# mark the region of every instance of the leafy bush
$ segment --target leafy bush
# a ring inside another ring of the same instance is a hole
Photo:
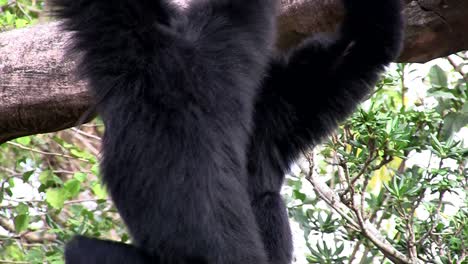
[[[417,76],[425,66],[400,64],[381,82],[373,96],[321,146],[312,153],[308,153],[288,181],[287,193],[290,197],[290,216],[299,223],[304,234],[308,263],[388,263],[388,258],[396,263],[466,263],[466,245],[468,241],[467,166],[468,150],[462,139],[468,140],[468,125],[467,80],[462,71],[446,72],[436,63],[424,78]],[[442,65],[448,66],[447,61],[437,60]],[[460,65],[466,62],[466,58],[461,55],[462,60]],[[408,90],[407,83],[414,87]]]

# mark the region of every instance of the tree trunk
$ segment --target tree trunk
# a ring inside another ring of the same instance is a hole
[[[72,73],[74,62],[66,59],[64,49],[68,35],[60,31],[57,23],[50,23],[27,28],[0,33],[0,143],[19,136],[55,131],[74,126],[91,105],[91,97],[87,94],[84,82],[78,82]],[[459,51],[468,49],[468,17],[468,0],[420,0],[416,1],[406,0],[407,31],[404,50],[399,60],[407,62],[423,62]],[[278,47],[283,50],[289,49],[311,33],[334,31],[344,14],[339,0],[282,0],[282,7],[279,19],[279,34]]]

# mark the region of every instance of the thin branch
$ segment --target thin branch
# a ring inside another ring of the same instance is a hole
[[[64,205],[67,205],[76,204],[90,202],[96,202],[101,201],[104,199],[92,198],[88,198],[90,199],[86,199],[72,200],[64,202]],[[106,200],[106,202],[110,202],[110,200]]]
[[[31,17],[26,10],[25,11],[21,3],[19,2],[17,2],[16,5],[23,15],[30,21],[32,21],[32,18]]]
[[[353,250],[349,258],[348,264],[352,264],[353,261],[356,257],[357,252],[358,252],[362,243],[361,241],[357,241],[356,245],[353,248]]]
[[[101,142],[101,138],[95,135],[85,132],[84,131],[77,128],[72,128],[73,131],[84,136],[94,139],[100,142]]]
[[[434,229],[438,221],[438,220],[443,203],[443,198],[445,194],[445,191],[441,191],[439,194],[439,198],[437,207],[434,213],[432,214],[431,214],[430,218],[434,218],[432,221],[431,226],[428,231],[423,234],[423,236],[415,243],[422,246],[422,244],[426,238],[432,235]]]
[[[460,257],[460,258],[456,263],[456,264],[460,264],[464,263],[465,258],[466,260],[466,254],[464,250],[462,254]]]
[[[365,200],[365,196],[367,187],[369,183],[369,177],[365,177],[363,185],[361,189],[361,200],[360,205],[361,215],[364,216],[365,214],[364,208]]]
[[[56,241],[57,237],[53,234],[48,233],[44,231],[27,231],[23,233],[13,237],[14,238],[18,238],[26,240],[29,243],[38,243],[51,242]],[[0,217],[0,226],[4,229],[10,233],[16,234],[16,231],[14,225],[7,219]]]
[[[463,72],[462,67],[455,62],[449,55],[448,57],[446,57],[449,63],[451,64],[455,71],[457,71],[462,77],[465,81],[466,82],[468,83],[468,74]]]
[[[60,153],[57,153],[47,152],[31,148],[25,146],[11,141],[9,141],[5,143],[16,147],[17,147],[21,149],[30,151],[36,153],[44,155],[52,156],[61,157],[69,159],[74,159],[86,162],[90,162],[86,159],[80,158]]]
[[[408,218],[406,225],[408,234],[408,251],[410,258],[414,260],[418,258],[417,249],[417,245],[415,236],[414,227],[413,228],[414,222],[415,212],[417,208],[418,208],[425,196],[425,190],[422,186],[421,189],[417,199],[415,203],[412,207],[410,212]]]
[[[313,160],[312,153],[307,153],[306,157],[309,162],[309,172],[306,176],[306,180],[314,186],[314,191],[317,195],[319,197],[345,219],[351,226],[354,230],[359,230],[359,225],[350,215],[350,211],[348,207],[340,201],[340,197],[324,183],[314,175],[313,170],[314,172],[314,165]]]

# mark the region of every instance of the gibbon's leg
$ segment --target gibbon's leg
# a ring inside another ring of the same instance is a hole
[[[65,28],[73,32],[72,39],[73,47],[80,57],[79,70],[88,83],[97,103],[97,109],[106,126],[101,167],[104,181],[115,204],[127,226],[135,245],[145,256],[137,257],[135,250],[127,246],[85,239],[82,247],[68,246],[67,261],[79,264],[78,254],[109,251],[120,247],[119,255],[124,258],[146,261],[146,255],[151,256],[151,263],[266,264],[266,256],[247,192],[246,152],[250,131],[254,98],[265,68],[274,38],[275,1],[259,0],[226,0],[196,1],[191,8],[178,14],[165,2],[153,0],[54,0],[57,14],[65,20]],[[112,258],[95,260],[88,258],[84,263],[114,263]]]
[[[261,90],[257,98],[253,123],[255,127],[249,150],[249,171],[252,176],[249,182],[252,202],[268,253],[271,261],[282,259],[278,263],[289,263],[291,246],[289,230],[284,206],[280,200],[279,195],[284,175],[289,168],[289,164],[297,158],[301,151],[312,145],[316,144],[336,127],[338,123],[351,114],[359,103],[370,93],[384,67],[398,56],[402,43],[403,26],[400,0],[343,0],[347,14],[339,32],[329,36],[312,36],[287,55],[273,60]]]
[[[145,255],[143,252],[131,245],[120,243],[89,238],[79,236],[75,236],[67,245],[65,249],[65,259],[67,264],[96,263],[98,263],[129,264],[127,263],[138,264],[153,263],[150,257]]]

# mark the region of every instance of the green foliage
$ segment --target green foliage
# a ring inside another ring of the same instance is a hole
[[[360,224],[360,218],[376,227],[390,245],[408,258],[413,258],[425,263],[467,263],[468,217],[467,168],[468,154],[467,143],[468,135],[459,131],[467,126],[467,87],[466,76],[462,76],[460,71],[446,71],[448,63],[439,60],[440,64],[431,67],[426,76],[422,76],[418,65],[400,64],[383,79],[370,99],[348,120],[338,130],[331,139],[315,150],[313,157],[300,161],[300,171],[295,173],[288,179],[285,195],[288,200],[290,216],[300,224],[308,250],[307,263],[391,263],[372,241],[371,237]],[[317,192],[306,182],[310,182],[316,187],[313,175],[320,175],[337,197],[341,206],[333,206],[321,192]],[[412,89],[421,89],[417,97]],[[413,87],[409,89],[406,82],[411,82]],[[314,169],[311,174],[308,168],[312,165]]]
[[[102,237],[124,241],[128,241],[128,236],[113,206],[108,199],[106,190],[100,183],[97,156],[103,129],[102,123],[98,120],[90,126],[79,129],[65,131],[53,134],[32,136],[15,139],[0,146],[0,198],[0,249],[0,264],[3,260],[14,261],[21,261],[27,263],[63,263],[63,243],[76,234]]]
[[[334,264],[345,263],[346,257],[339,257],[342,253],[344,248],[343,244],[338,245],[335,249],[328,247],[326,243],[322,240],[321,246],[319,242],[314,246],[315,249],[311,248],[311,253],[308,257],[307,255],[307,260],[309,263],[332,264]]]
[[[0,0],[0,31],[2,31],[17,28],[21,28],[26,26],[31,25],[36,23],[42,11],[44,3],[44,0]]]

